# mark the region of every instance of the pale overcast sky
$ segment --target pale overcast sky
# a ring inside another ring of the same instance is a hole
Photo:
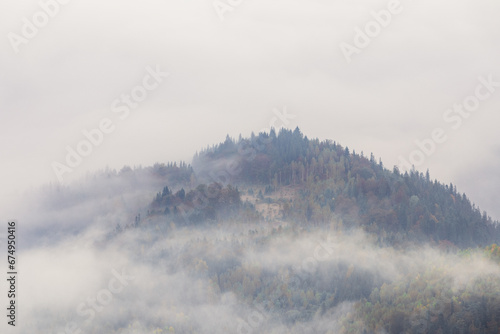
[[[97,128],[103,119],[110,119],[103,127],[110,130],[73,171],[64,175],[65,181],[107,166],[118,169],[125,165],[150,165],[156,162],[190,160],[196,150],[223,141],[226,134],[238,138],[268,127],[273,121],[275,126],[299,127],[310,138],[331,139],[365,154],[372,152],[388,166],[401,165],[400,157],[418,159],[416,140],[430,140],[435,128],[440,142],[423,147],[432,151],[416,168],[424,172],[428,167],[432,177],[446,183],[452,182],[495,218],[500,219],[499,195],[500,191],[500,83],[500,43],[500,2],[481,0],[402,0],[399,4],[391,1],[277,0],[193,0],[187,1],[131,0],[37,1],[2,0],[0,7],[0,140],[1,192],[3,200],[27,187],[58,181],[52,166],[54,161],[64,164],[68,146],[74,149],[85,137],[81,131]],[[138,100],[145,91],[147,96],[132,108],[119,99],[134,92]],[[447,112],[448,108],[467,102],[470,113]],[[276,116],[276,109],[294,116],[284,122]],[[368,36],[361,36],[358,29],[371,29]],[[159,71],[155,79],[149,72]],[[1,212],[9,217],[8,207]],[[372,12],[379,13],[377,23]],[[348,61],[345,50],[352,52]]]

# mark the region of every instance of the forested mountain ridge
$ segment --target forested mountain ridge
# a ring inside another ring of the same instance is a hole
[[[281,128],[278,135],[273,128],[269,133],[264,133],[234,140],[228,136],[224,142],[203,150],[193,157],[194,174],[188,187],[203,183],[218,183],[249,189],[265,187],[265,194],[274,194],[265,200],[279,204],[279,218],[309,226],[328,223],[335,219],[340,220],[343,228],[361,227],[367,232],[377,234],[382,242],[394,245],[408,241],[429,242],[448,247],[463,247],[483,246],[500,241],[500,226],[472,203],[466,195],[458,192],[454,184],[446,185],[430,178],[429,172],[423,174],[414,170],[402,173],[395,167],[391,170],[384,167],[381,161],[377,162],[372,154],[367,157],[331,141],[321,141],[304,136],[297,127],[294,131]],[[279,199],[281,189],[293,189],[293,199]],[[156,198],[152,206],[159,209],[161,198]],[[172,207],[164,204],[160,211],[171,211]],[[188,207],[197,206],[192,202],[187,202]]]
[[[131,262],[151,265],[159,278],[153,292],[159,297],[155,308],[163,310],[145,315],[120,313],[125,322],[104,324],[108,332],[126,334],[147,332],[132,323],[146,319],[144,327],[149,332],[201,333],[311,333],[333,334],[497,333],[500,325],[500,254],[498,224],[482,212],[452,185],[444,185],[417,171],[401,173],[397,168],[387,169],[371,155],[366,157],[334,142],[308,139],[296,128],[233,140],[229,137],[222,143],[196,154],[191,165],[181,162],[103,172],[87,188],[102,201],[109,196],[110,186],[115,185],[120,198],[113,210],[124,209],[122,221],[118,215],[109,215],[104,204],[105,218],[99,221],[117,225],[114,231],[95,243],[101,253],[114,245],[121,250],[128,250]],[[63,197],[75,204],[87,198],[66,189],[52,199],[57,206]],[[207,317],[197,318],[207,310],[217,310],[228,317],[212,316],[218,321],[207,331]],[[104,328],[96,325],[88,333],[101,333]],[[138,197],[122,196],[139,191]],[[130,208],[137,197],[141,202]],[[177,277],[179,282],[169,280]]]

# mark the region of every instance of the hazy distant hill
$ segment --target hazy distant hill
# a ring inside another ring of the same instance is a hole
[[[331,141],[310,140],[296,129],[225,141],[195,155],[192,165],[181,163],[157,164],[151,167],[125,167],[118,171],[107,169],[69,186],[49,186],[31,195],[35,200],[23,221],[37,221],[29,233],[32,253],[24,258],[34,268],[54,254],[69,254],[58,275],[67,275],[67,281],[73,281],[72,271],[77,270],[87,278],[78,280],[94,294],[101,288],[92,285],[96,260],[104,268],[116,268],[117,260],[126,264],[137,279],[121,293],[113,296],[117,301],[93,321],[85,325],[85,314],[66,307],[47,311],[45,297],[35,303],[30,314],[30,333],[60,333],[69,320],[76,321],[85,333],[194,333],[359,334],[476,333],[497,334],[500,322],[500,254],[498,225],[476,207],[452,185],[443,185],[415,171],[407,173],[387,169],[371,155],[367,158]],[[68,300],[69,305],[81,306],[79,296],[77,300]],[[38,285],[39,277],[32,273],[31,284]],[[52,275],[44,281],[53,287]],[[81,298],[89,295],[82,289]]]
[[[297,128],[293,131],[282,129],[278,134],[274,131],[236,140],[227,137],[223,143],[207,148],[196,154],[193,160],[193,175],[189,178],[190,166],[183,165],[185,183],[187,197],[181,199],[171,194],[159,193],[151,207],[158,213],[172,214],[182,206],[183,221],[202,221],[206,219],[223,219],[224,215],[215,213],[227,199],[217,197],[223,192],[217,192],[213,197],[207,196],[202,188],[194,189],[200,184],[211,184],[232,185],[230,192],[237,188],[246,201],[246,210],[260,203],[266,203],[277,211],[270,218],[284,219],[299,223],[305,227],[335,222],[342,228],[362,227],[366,231],[377,235],[380,243],[394,245],[403,244],[408,241],[429,242],[439,244],[443,247],[460,247],[483,246],[500,241],[500,226],[470,201],[465,194],[459,193],[453,184],[445,185],[431,179],[428,172],[424,174],[414,171],[401,173],[395,166],[391,171],[384,167],[381,161],[376,161],[373,155],[367,156],[355,152],[334,142],[309,139]],[[232,206],[240,202],[240,196],[233,195]],[[195,203],[204,197],[208,198],[207,204]],[[172,163],[165,170],[174,170]]]

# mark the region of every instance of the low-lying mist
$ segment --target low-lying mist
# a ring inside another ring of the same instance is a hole
[[[483,277],[500,281],[500,267],[477,251],[466,254],[451,253],[429,246],[415,246],[410,249],[397,249],[378,246],[375,238],[360,230],[344,231],[328,227],[307,229],[296,223],[244,223],[236,221],[185,226],[178,226],[161,216],[147,217],[143,211],[158,189],[153,186],[136,187],[132,181],[101,180],[63,188],[46,188],[19,203],[19,264],[18,333],[306,333],[370,333],[395,333],[398,321],[373,330],[362,315],[375,299],[380,305],[391,299],[398,289],[409,289],[420,278],[436,277],[448,290],[441,297],[432,291],[428,298],[454,300]],[[428,320],[413,308],[402,311],[425,332]],[[116,230],[118,224],[125,228],[142,211],[142,219],[133,227]]]

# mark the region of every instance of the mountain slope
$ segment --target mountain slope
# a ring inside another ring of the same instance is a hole
[[[275,193],[274,199],[267,199],[279,203],[281,217],[307,226],[328,223],[335,219],[340,220],[343,228],[361,227],[368,232],[377,234],[381,242],[395,244],[412,241],[440,243],[445,247],[460,247],[483,246],[500,241],[500,227],[485,212],[481,212],[464,194],[459,193],[453,184],[447,185],[431,180],[428,172],[424,175],[416,171],[401,173],[396,166],[393,170],[386,169],[380,161],[376,162],[373,154],[368,158],[334,142],[306,138],[297,127],[294,131],[283,129],[278,134],[273,130],[245,139],[233,140],[229,137],[222,143],[202,151],[193,158],[193,166],[198,182],[231,184],[249,187],[265,187],[267,194]],[[291,201],[279,200],[279,193],[284,189],[292,189],[295,195]]]

